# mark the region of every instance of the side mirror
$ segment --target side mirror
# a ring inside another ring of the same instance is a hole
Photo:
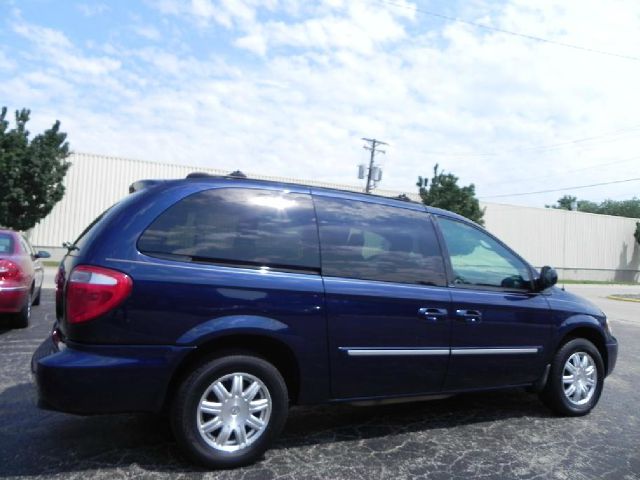
[[[540,275],[536,282],[537,286],[540,291],[544,290],[556,284],[558,280],[558,276],[556,270],[548,266],[543,266],[540,272]]]
[[[46,251],[38,251],[36,254],[36,258],[40,259],[44,259],[49,258],[51,257],[50,253]]]

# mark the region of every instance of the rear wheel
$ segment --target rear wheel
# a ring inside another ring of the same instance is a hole
[[[595,407],[601,395],[604,379],[604,363],[598,350],[589,340],[578,338],[570,341],[563,345],[554,356],[547,384],[541,394],[542,401],[553,410],[562,415],[569,416],[578,416],[587,414]]]
[[[28,327],[31,315],[31,311],[33,300],[33,292],[30,292],[28,296],[27,300],[25,304],[21,310],[16,316],[15,323],[16,328],[26,328]]]
[[[288,397],[286,385],[279,371],[270,363],[260,358],[248,355],[231,355],[212,360],[202,365],[184,379],[178,390],[172,406],[171,417],[172,429],[180,446],[190,458],[201,464],[215,468],[230,468],[248,464],[257,460],[283,428],[288,411]]]

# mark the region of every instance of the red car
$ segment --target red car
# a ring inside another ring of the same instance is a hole
[[[44,251],[35,252],[33,248],[24,236],[17,232],[0,229],[0,314],[10,314],[14,316],[16,326],[20,328],[28,327],[32,305],[39,305],[44,272],[40,258],[50,258],[49,253]]]

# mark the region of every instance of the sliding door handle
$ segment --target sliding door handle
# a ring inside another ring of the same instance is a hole
[[[445,318],[448,314],[448,309],[423,307],[418,309],[418,315],[425,318],[430,321],[435,322],[441,318]]]
[[[478,310],[474,310],[456,309],[456,317],[461,321],[468,323],[479,323],[482,318],[482,313]]]

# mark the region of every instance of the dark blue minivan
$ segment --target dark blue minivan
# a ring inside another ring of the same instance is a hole
[[[211,467],[233,467],[257,460],[282,429],[290,404],[405,399],[487,389],[528,387],[559,415],[586,415],[598,402],[605,378],[616,364],[617,344],[603,312],[585,300],[555,287],[556,272],[547,266],[539,272],[483,228],[455,214],[416,203],[343,191],[233,177],[215,177],[198,174],[181,180],[136,182],[132,194],[105,212],[81,234],[62,261],[56,280],[56,322],[52,334],[34,354],[32,365],[42,407],[71,413],[168,412],[177,442],[193,460]]]

